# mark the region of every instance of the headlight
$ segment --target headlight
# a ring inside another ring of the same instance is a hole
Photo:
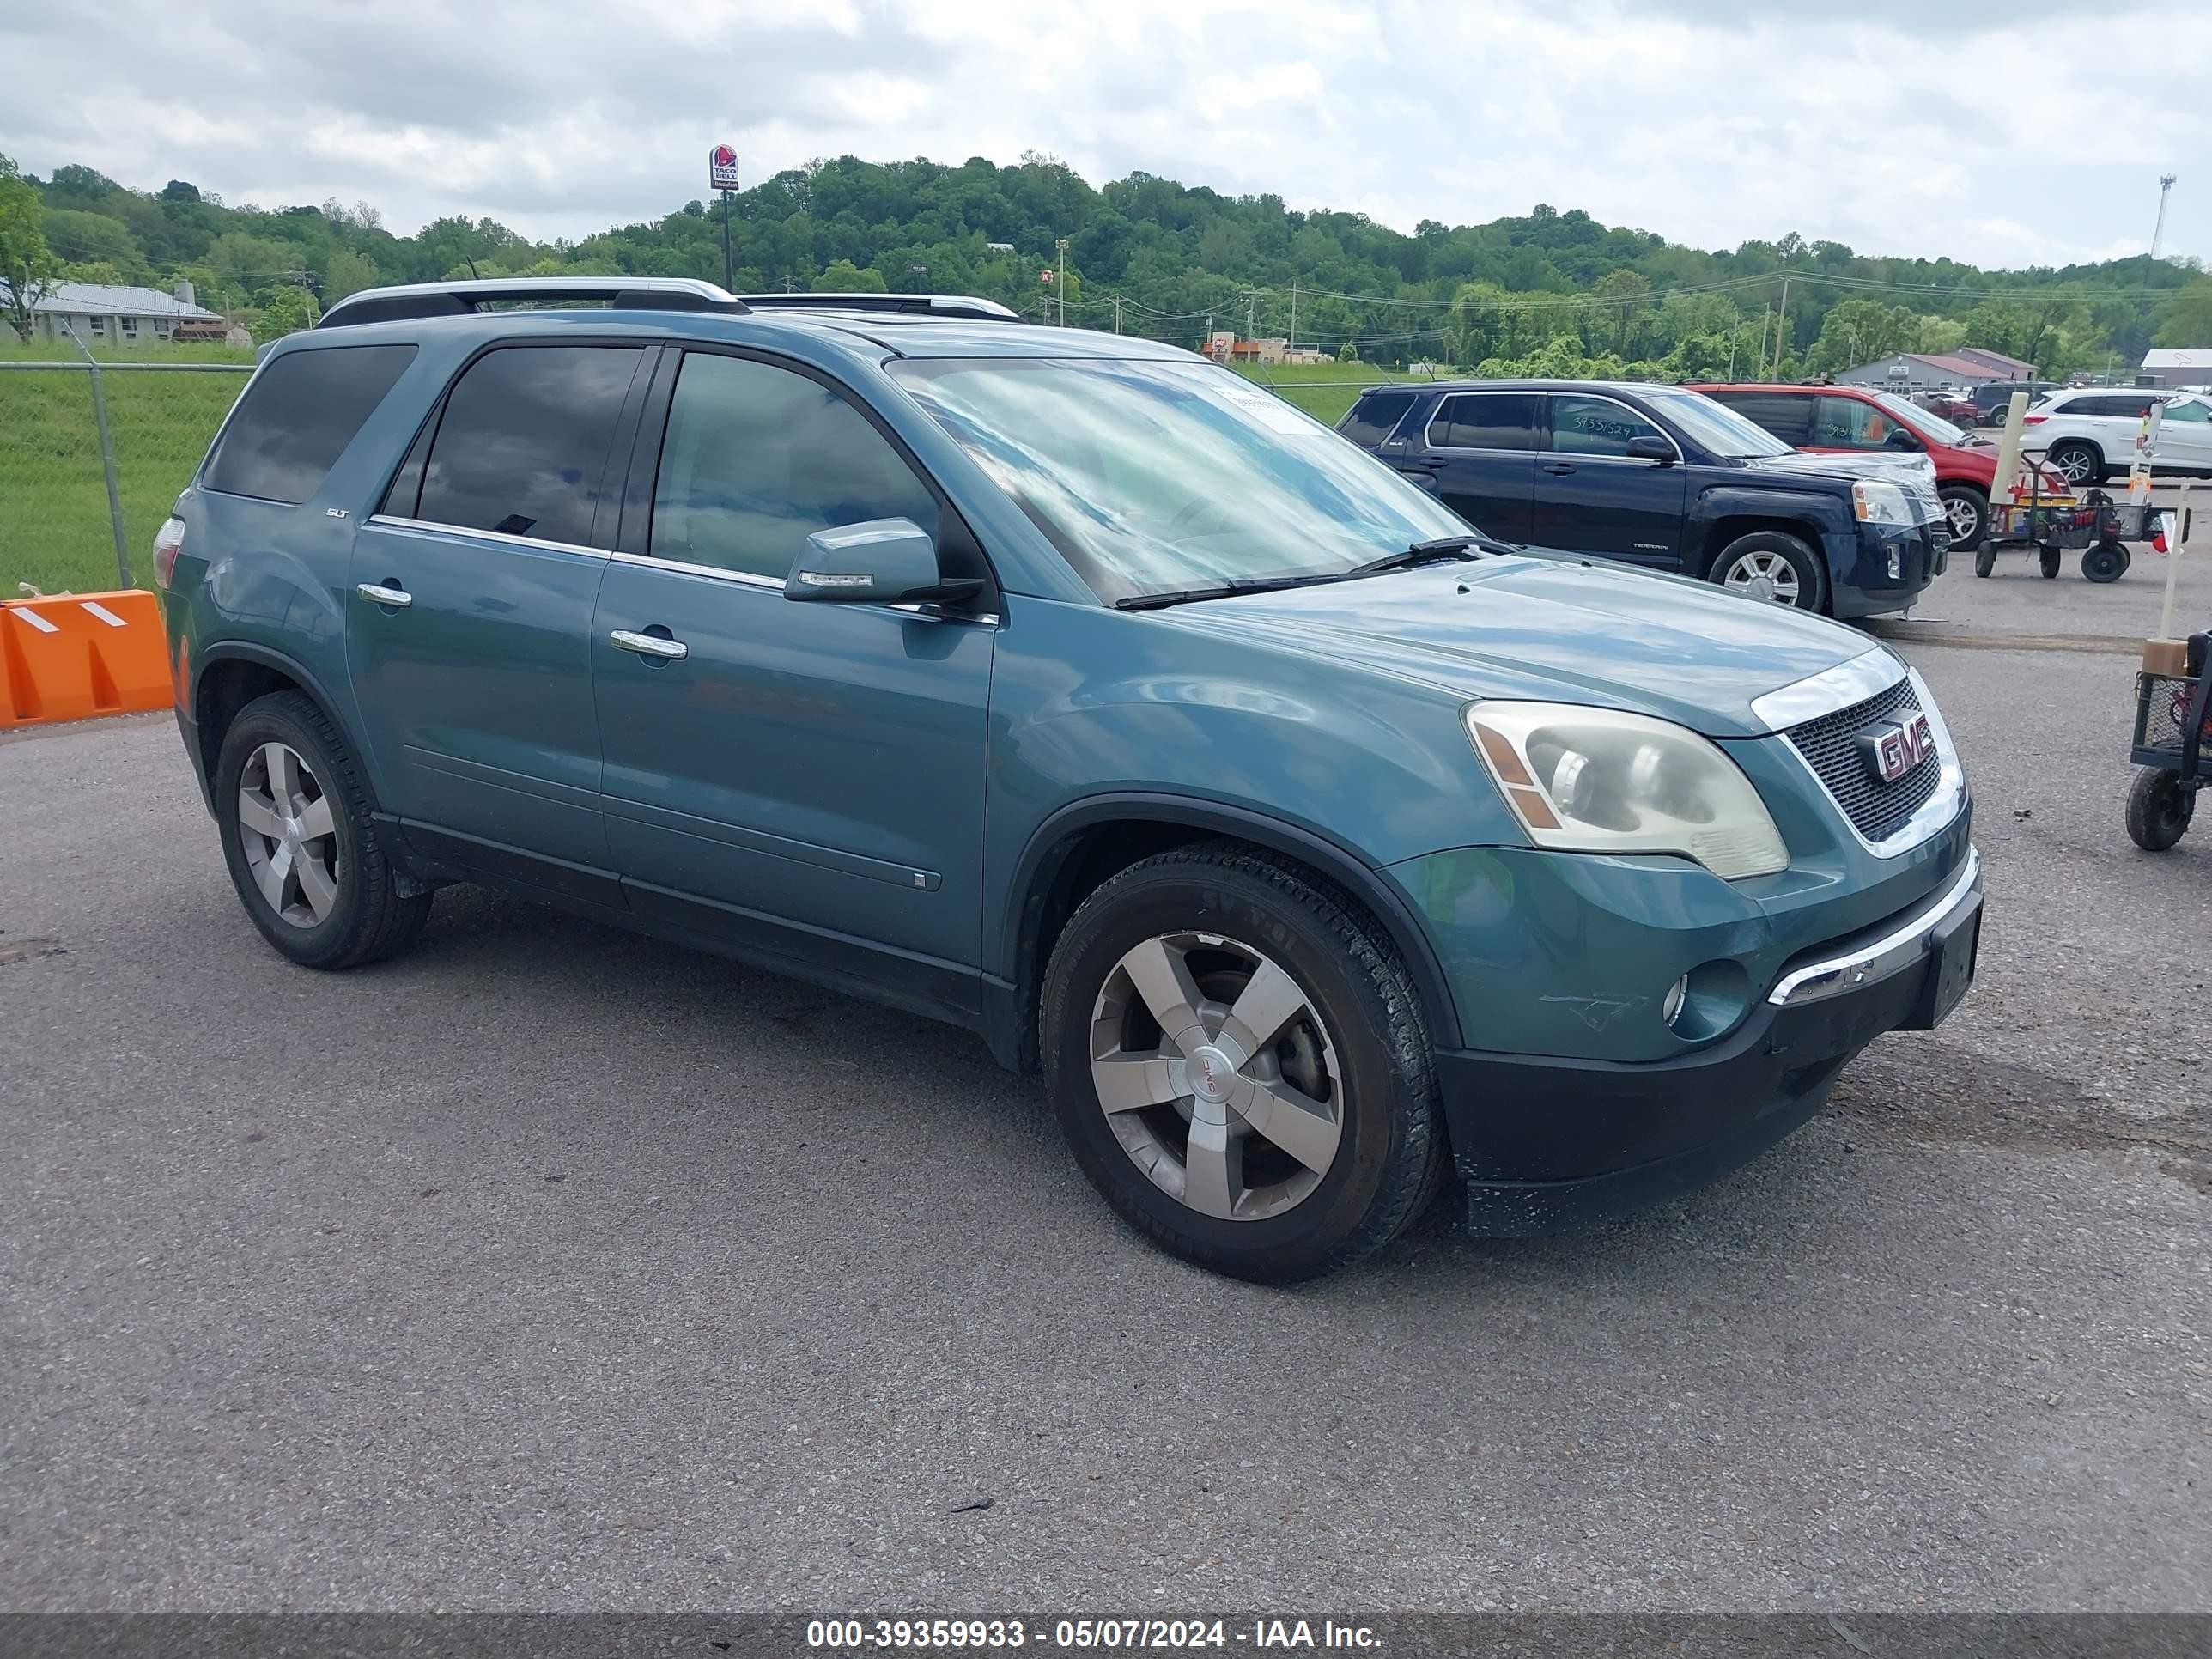
[[[1863,522],[1911,527],[1917,522],[1905,492],[1895,484],[1877,481],[1860,481],[1852,484],[1855,516]]]
[[[1598,853],[1670,853],[1689,857],[1725,879],[1770,874],[1787,866],[1788,852],[1761,799],[1741,769],[1711,742],[1682,727],[1650,716],[1570,705],[1498,701],[1470,704],[1464,717],[1475,747],[1533,842],[1540,848]]]

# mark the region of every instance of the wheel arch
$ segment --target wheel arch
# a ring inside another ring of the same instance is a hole
[[[1292,859],[1340,890],[1380,929],[1414,983],[1434,1045],[1455,1048],[1461,1042],[1456,1009],[1438,961],[1408,902],[1383,873],[1352,848],[1315,830],[1250,808],[1192,797],[1147,792],[1124,792],[1085,798],[1061,807],[1036,827],[1016,861],[1001,917],[987,1003],[986,1035],[1000,1060],[1018,1070],[1033,1070],[1036,1063],[1037,1010],[1043,968],[1066,923],[1085,896],[1118,871],[1170,848],[1221,836]]]
[[[227,641],[210,645],[194,664],[191,714],[199,752],[195,757],[211,796],[216,764],[225,733],[240,711],[259,697],[283,690],[296,690],[317,703],[353,751],[356,769],[374,804],[378,797],[370,757],[350,725],[346,709],[313,670],[289,654],[248,641]]]

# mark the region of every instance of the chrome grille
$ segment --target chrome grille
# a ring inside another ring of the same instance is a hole
[[[1885,783],[1869,769],[1856,743],[1860,732],[1875,721],[1917,706],[1911,681],[1900,678],[1894,685],[1861,702],[1789,729],[1784,735],[1803,758],[1861,836],[1876,843],[1897,831],[1938,790],[1942,776],[1942,759],[1932,750],[1896,782]]]

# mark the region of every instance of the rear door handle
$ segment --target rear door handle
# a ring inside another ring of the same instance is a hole
[[[412,604],[411,595],[398,586],[372,583],[362,583],[357,586],[357,592],[362,597],[381,605],[394,608],[405,608]]]
[[[1572,474],[1576,469],[1574,464],[1563,462],[1547,462],[1542,464],[1541,470],[1549,474],[1557,475]]]
[[[688,657],[688,645],[680,641],[651,634],[623,629],[611,631],[610,639],[617,648],[649,658],[663,660],[681,660]]]

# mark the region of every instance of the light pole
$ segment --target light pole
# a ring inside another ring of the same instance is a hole
[[[1065,297],[1066,277],[1066,255],[1069,240],[1064,237],[1056,240],[1056,247],[1059,258],[1058,277],[1055,284],[1058,312],[1058,325],[1065,327]]]
[[[2162,241],[2163,225],[2169,193],[2179,175],[2169,173],[2160,176],[2160,196],[2154,234],[2150,246],[2150,259],[2154,264],[2158,259]]]

